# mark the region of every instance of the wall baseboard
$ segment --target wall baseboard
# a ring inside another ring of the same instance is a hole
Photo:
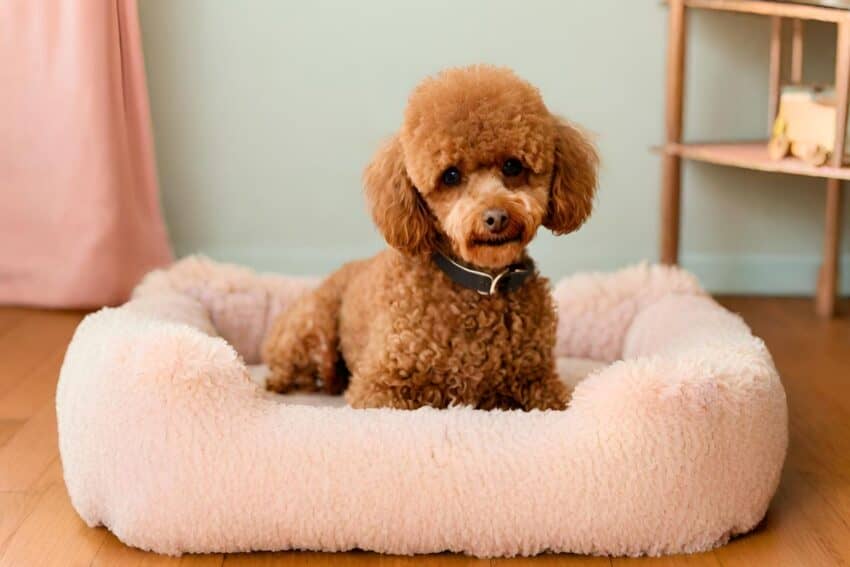
[[[683,253],[682,266],[695,274],[706,289],[713,293],[751,295],[813,295],[821,261],[818,256],[751,254],[733,256],[692,253]],[[209,247],[196,251],[178,248],[177,252],[181,256],[193,253],[204,254],[215,260],[243,264],[259,270],[297,275],[324,275],[351,260],[370,256],[382,248],[378,245],[374,247],[355,246],[334,248],[286,247]],[[548,250],[535,251],[534,256],[542,272],[554,280],[579,271],[610,271],[643,261],[639,258],[612,257],[593,255],[556,254]],[[850,253],[842,256],[840,289],[842,295],[850,295]]]
[[[759,254],[735,256],[692,254],[685,253],[681,265],[698,276],[704,287],[713,293],[755,295],[814,295],[821,258],[816,256],[772,255],[763,255]],[[839,289],[842,295],[850,295],[850,255],[845,254],[840,261],[841,278]]]

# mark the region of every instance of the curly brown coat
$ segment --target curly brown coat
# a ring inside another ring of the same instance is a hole
[[[270,369],[268,388],[281,392],[303,389],[342,393],[353,407],[390,407],[411,409],[426,405],[440,408],[460,404],[486,409],[564,409],[570,395],[556,375],[553,356],[556,316],[546,279],[535,273],[517,290],[484,296],[453,282],[431,261],[437,250],[473,268],[494,274],[524,258],[526,248],[541,224],[558,235],[576,230],[590,214],[596,186],[597,155],[593,146],[576,127],[550,114],[536,89],[506,69],[488,66],[449,69],[417,86],[409,100],[402,127],[377,153],[364,173],[365,192],[374,221],[391,247],[373,258],[345,265],[277,318],[265,342],[262,354]],[[505,220],[494,227],[487,212],[502,211]]]

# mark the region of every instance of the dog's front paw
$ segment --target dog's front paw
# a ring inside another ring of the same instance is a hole
[[[299,372],[292,364],[288,365],[270,365],[269,370],[265,382],[266,389],[272,391],[279,393],[286,393],[297,390],[304,391],[315,391],[319,389],[315,378],[312,372]]]
[[[519,401],[526,411],[534,409],[545,410],[563,410],[567,407],[571,397],[571,392],[565,384],[556,376],[550,379],[532,384],[527,393],[525,399]]]

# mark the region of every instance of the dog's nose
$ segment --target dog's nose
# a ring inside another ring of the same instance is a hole
[[[506,228],[509,219],[508,214],[504,209],[498,208],[491,208],[483,212],[483,220],[486,227],[489,232],[496,233],[500,232]]]

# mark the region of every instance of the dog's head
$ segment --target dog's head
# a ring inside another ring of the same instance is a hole
[[[538,90],[506,69],[484,65],[447,70],[421,83],[410,96],[401,130],[379,150],[364,173],[366,195],[375,222],[390,245],[408,254],[429,254],[441,246],[448,246],[454,254],[472,265],[496,269],[517,261],[541,224],[560,235],[577,229],[590,214],[596,185],[597,153],[587,138],[575,127],[551,114],[544,104]]]

